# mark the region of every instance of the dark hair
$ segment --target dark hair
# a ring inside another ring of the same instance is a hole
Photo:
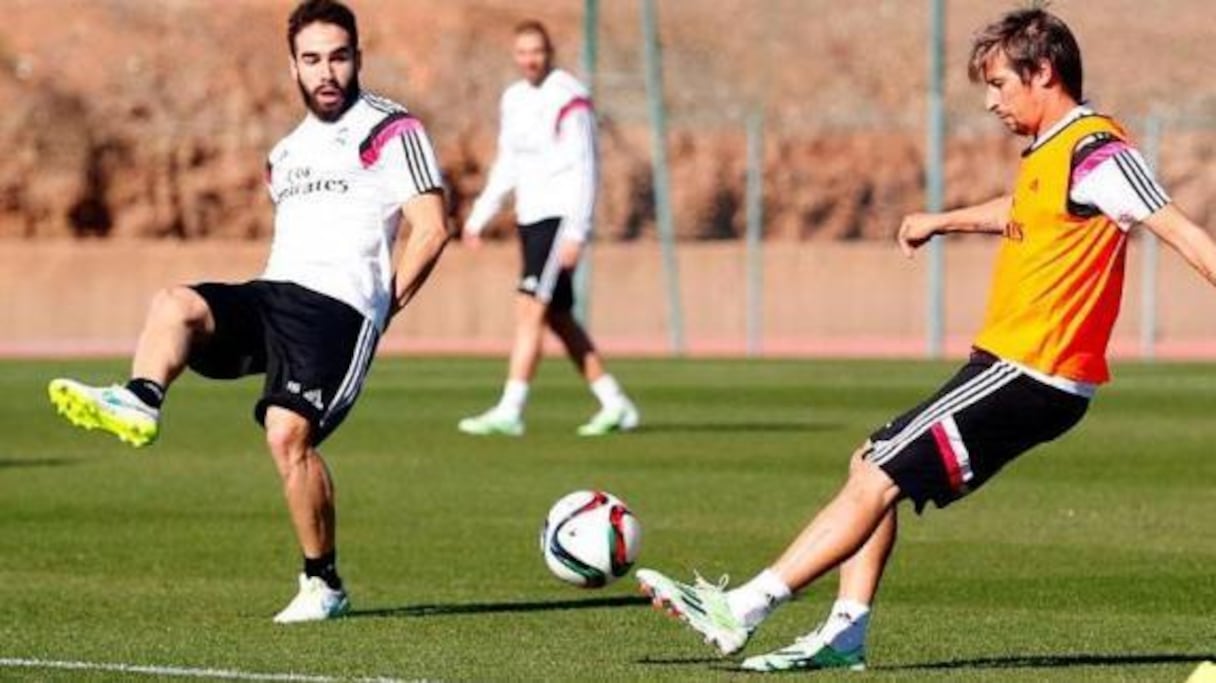
[[[350,37],[352,47],[357,50],[359,46],[359,36],[355,15],[347,6],[338,0],[303,0],[291,14],[288,21],[287,39],[290,53],[294,56],[296,52],[295,38],[306,27],[314,23],[326,23],[335,25],[345,30]]]
[[[530,19],[521,22],[516,25],[513,32],[516,37],[526,34],[533,34],[538,35],[542,38],[547,52],[551,55],[555,52],[554,47],[550,34],[544,24],[538,20]]]
[[[983,29],[974,37],[968,71],[970,79],[975,83],[983,80],[986,66],[998,50],[1006,56],[1012,68],[1025,83],[1040,70],[1040,63],[1045,60],[1049,63],[1064,89],[1078,103],[1083,99],[1083,73],[1080,49],[1071,31],[1061,19],[1045,10],[1040,3],[1029,8],[1013,11]]]

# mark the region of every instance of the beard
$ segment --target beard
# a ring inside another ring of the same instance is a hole
[[[530,65],[522,71],[525,79],[535,87],[539,87],[547,78],[553,69],[550,63],[547,61],[538,65]]]
[[[318,100],[316,91],[309,92],[302,82],[297,78],[297,85],[302,99],[306,107],[319,119],[324,122],[329,123],[336,121],[352,107],[360,94],[360,86],[358,77],[356,74],[345,87],[337,83],[326,84],[326,86],[336,89],[341,93],[341,100],[337,106],[329,107],[321,104]]]

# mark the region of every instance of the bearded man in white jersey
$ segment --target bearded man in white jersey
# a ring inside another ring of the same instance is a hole
[[[571,279],[591,232],[597,181],[597,157],[594,113],[588,90],[570,74],[554,66],[554,48],[548,32],[540,22],[526,21],[516,27],[512,57],[523,79],[510,86],[501,97],[499,148],[486,185],[464,225],[464,241],[474,248],[480,244],[480,233],[513,191],[523,263],[516,301],[516,325],[507,381],[498,404],[485,413],[459,421],[460,431],[477,435],[499,434],[517,436],[524,433],[523,411],[540,358],[546,325],[555,333],[602,407],[577,433],[592,437],[636,428],[640,420],[638,410],[606,368],[590,337],[573,315],[574,293]]]
[[[280,475],[290,515],[305,562],[297,596],[273,619],[280,624],[337,618],[349,609],[349,601],[336,567],[334,487],[317,446],[341,424],[357,398],[379,338],[391,318],[409,303],[428,277],[449,239],[442,183],[435,156],[421,123],[402,106],[361,90],[358,77],[361,64],[356,18],[349,8],[334,0],[307,0],[298,5],[287,22],[292,71],[308,111],[303,122],[273,148],[266,166],[267,186],[276,209],[274,238],[265,272],[255,280],[239,284],[206,283],[165,288],[153,299],[135,354],[129,383],[98,388],[68,379],[55,379],[48,390],[57,410],[78,427],[104,430],[137,447],[152,443],[160,432],[160,409],[171,384],[187,366],[209,379],[233,379],[253,374],[265,374],[263,394],[254,411]],[[401,218],[413,228],[394,268],[392,256]]]

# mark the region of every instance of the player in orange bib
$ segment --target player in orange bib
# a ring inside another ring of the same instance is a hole
[[[942,508],[979,487],[1013,459],[1037,445],[1056,439],[1080,422],[1098,385],[1110,380],[1105,351],[1120,308],[1128,230],[1142,224],[1175,249],[1208,280],[1216,285],[1216,244],[1172,204],[1117,121],[1096,113],[1083,104],[1081,53],[1070,30],[1059,18],[1039,8],[1010,12],[977,35],[971,52],[970,77],[986,86],[986,106],[1015,134],[1030,137],[1012,194],[975,206],[938,214],[916,214],[904,218],[897,240],[907,256],[938,234],[990,233],[1002,239],[986,315],[969,362],[930,399],[876,431],[853,455],[847,483],[775,563],[734,591],[700,580],[685,585],[650,569],[637,572],[642,588],[726,655],[742,649],[758,625],[779,605],[829,571],[840,568],[839,595],[825,622],[787,647],[743,660],[742,668],[754,671],[865,667],[865,645],[871,605],[896,538],[896,506],[909,498],[919,513],[930,501]]]

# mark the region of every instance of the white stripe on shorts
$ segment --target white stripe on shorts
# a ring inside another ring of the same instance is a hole
[[[891,438],[874,444],[874,453],[870,460],[876,465],[882,465],[897,455],[910,443],[924,434],[936,423],[946,417],[951,416],[987,397],[1022,375],[1018,369],[1002,361],[998,361],[975,377],[960,385],[925,409],[898,433]]]
[[[560,223],[556,233],[540,277],[535,293],[537,299],[546,304],[551,302],[560,275],[562,271],[560,263],[560,243],[562,239],[560,235]]]
[[[375,326],[371,320],[365,318],[345,376],[322,419],[322,423],[332,415],[338,413],[352,402],[360,390],[368,368],[370,364],[370,356],[375,347],[378,337]]]

